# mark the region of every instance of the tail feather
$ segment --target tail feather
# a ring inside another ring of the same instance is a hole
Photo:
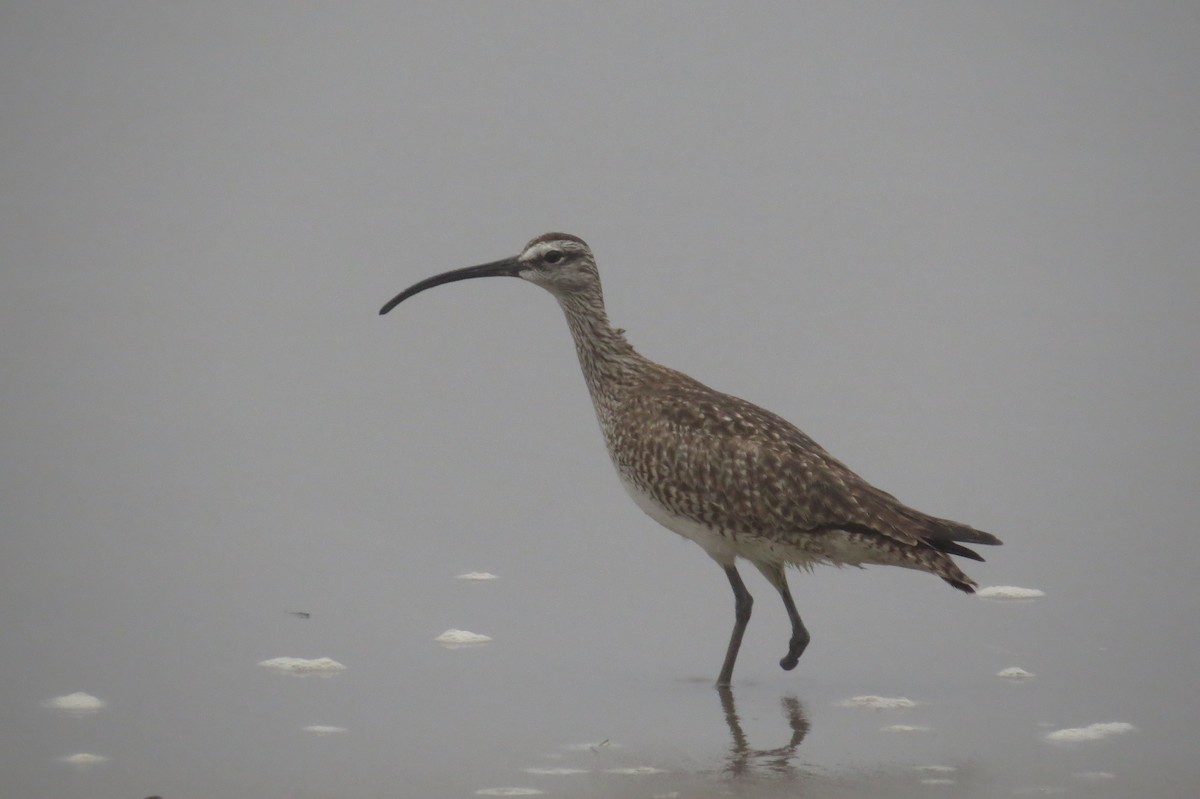
[[[984,532],[963,524],[943,519],[929,518],[929,532],[921,538],[929,547],[938,553],[937,564],[933,571],[946,582],[958,590],[973,594],[977,584],[957,567],[947,555],[953,555],[983,562],[984,558],[970,548],[963,546],[959,542],[993,546],[1002,544],[1001,540],[989,533]]]
[[[974,551],[949,540],[945,540],[929,539],[928,544],[939,552],[971,559],[978,561],[983,562],[984,558]]]
[[[993,546],[1002,545],[1002,541],[994,535],[963,524],[937,518],[935,521],[940,529],[945,531],[945,537],[952,541]]]
[[[928,532],[922,536],[922,540],[937,551],[983,562],[983,557],[973,550],[963,546],[959,542],[993,546],[1001,545],[1002,541],[993,535],[959,523],[942,519],[930,518]]]
[[[924,550],[929,555],[928,570],[934,573],[956,589],[969,593],[974,593],[977,584],[960,569],[951,558],[939,551]]]
[[[955,588],[969,594],[975,594],[975,584],[973,581],[969,582],[965,582],[958,580],[942,577],[946,582]]]

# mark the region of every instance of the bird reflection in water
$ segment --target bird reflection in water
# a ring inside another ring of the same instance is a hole
[[[799,699],[793,696],[783,696],[780,701],[791,731],[790,741],[783,746],[771,749],[755,749],[750,747],[738,716],[732,688],[725,686],[718,688],[721,705],[732,740],[726,772],[735,777],[741,777],[767,773],[777,776],[792,776],[798,773],[791,761],[811,727]]]

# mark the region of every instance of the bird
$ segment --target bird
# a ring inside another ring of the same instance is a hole
[[[515,277],[551,292],[564,313],[607,450],[622,485],[638,507],[662,526],[698,544],[723,570],[734,593],[735,621],[717,680],[717,687],[729,687],[743,636],[752,613],[753,599],[736,567],[738,559],[750,562],[778,592],[789,617],[791,633],[781,668],[792,671],[811,640],[787,584],[786,567],[891,565],[932,573],[962,592],[972,593],[978,585],[961,570],[951,555],[980,561],[984,558],[963,544],[1000,545],[999,538],[965,524],[924,514],[864,480],[786,419],[742,399],[711,388],[689,376],[643,357],[608,320],[596,260],[585,240],[571,234],[554,232],[534,237],[517,256],[430,276],[399,293],[379,310],[380,316],[417,294],[442,284],[484,277]]]

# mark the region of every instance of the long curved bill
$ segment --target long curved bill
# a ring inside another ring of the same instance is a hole
[[[430,277],[407,288],[384,305],[379,311],[380,315],[386,314],[396,306],[408,298],[425,290],[442,284],[475,278],[494,276],[518,276],[521,266],[516,256],[476,266],[454,270]]]

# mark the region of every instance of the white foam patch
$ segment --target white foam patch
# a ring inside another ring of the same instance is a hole
[[[1049,733],[1044,736],[1046,741],[1054,743],[1071,743],[1095,741],[1136,730],[1133,724],[1122,722],[1107,722],[1091,724],[1085,727],[1060,729]]]
[[[952,773],[957,771],[957,767],[946,765],[923,765],[912,767],[917,771],[929,773]]]
[[[665,770],[647,766],[631,767],[606,769],[605,773],[620,775],[648,775],[669,773]]]
[[[1115,779],[1116,775],[1110,772],[1098,771],[1086,771],[1082,772],[1078,772],[1072,775],[1074,778],[1085,781],[1103,781]]]
[[[886,697],[874,695],[860,695],[841,701],[839,705],[845,707],[859,707],[875,709],[908,709],[916,707],[916,703],[909,699],[902,697]]]
[[[312,659],[289,657],[279,657],[259,662],[259,666],[278,672],[291,674],[299,676],[318,676],[329,677],[335,675],[346,669],[344,665],[327,657]]]
[[[310,725],[302,728],[304,732],[309,732],[318,735],[327,735],[344,733],[348,730],[342,727],[326,725]]]
[[[1003,669],[997,672],[995,676],[1013,682],[1020,682],[1030,680],[1036,675],[1026,670],[1016,666]]]
[[[927,726],[915,725],[896,724],[880,728],[882,732],[897,733],[923,733],[932,732],[932,728]]]
[[[1006,601],[1019,601],[1036,599],[1045,596],[1044,592],[1038,589],[1025,588],[1016,586],[988,586],[979,590],[975,593],[979,598]]]
[[[919,783],[926,785],[956,785],[956,780],[948,778],[922,778]]]
[[[543,791],[535,788],[519,787],[500,787],[496,788],[486,788],[475,791],[475,795],[492,796],[528,796],[543,795]]]
[[[59,761],[73,765],[84,766],[91,765],[107,761],[108,757],[89,753],[79,753],[59,758]]]
[[[499,579],[497,575],[487,572],[471,572],[457,575],[455,579],[471,581],[487,581]]]
[[[84,692],[77,692],[70,694],[53,698],[43,702],[43,706],[50,709],[61,711],[75,715],[88,715],[98,711],[106,706],[105,701]]]
[[[534,775],[557,776],[565,776],[589,773],[586,769],[568,768],[529,767],[523,770],[526,773]]]
[[[450,628],[435,638],[435,642],[442,644],[450,648],[476,646],[488,643],[495,639],[486,635],[465,630]]]

